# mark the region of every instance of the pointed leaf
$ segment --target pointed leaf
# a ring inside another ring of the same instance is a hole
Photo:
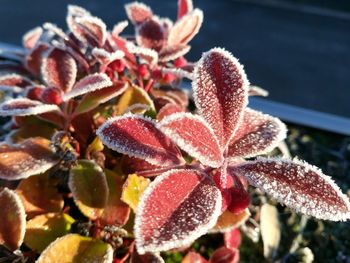
[[[82,213],[87,217],[94,220],[101,216],[105,207],[107,203],[109,194],[107,182],[106,177],[103,171],[95,162],[87,160],[79,160],[70,170],[70,175],[68,184],[70,189],[72,192],[74,200],[77,205]]]
[[[106,177],[109,191],[109,194],[107,204],[100,219],[102,224],[114,225],[121,226],[125,225],[129,218],[130,210],[129,206],[121,200],[122,194],[123,182],[122,177],[115,173],[106,169],[105,172]]]
[[[17,145],[12,145],[2,144],[0,147],[0,178],[7,180],[16,180],[26,178],[30,176],[42,173],[54,166],[58,161],[50,147],[50,141],[39,137],[26,140],[21,143]]]
[[[203,21],[203,13],[200,9],[196,9],[188,13],[179,19],[170,30],[168,38],[168,45],[171,45],[186,44],[197,34],[200,28]]]
[[[277,147],[280,142],[286,138],[287,130],[284,124],[278,119],[266,114],[247,108],[244,113],[242,120],[236,132],[230,142],[229,145],[228,155],[232,157],[241,157],[248,158],[267,153]]]
[[[148,106],[152,109],[154,109],[154,105],[152,100],[148,94],[145,90],[137,86],[129,86],[128,88],[123,94],[120,98],[116,107],[115,113],[119,115],[122,115],[128,112],[133,105],[140,105],[140,104]]]
[[[35,76],[39,77],[41,74],[41,70],[42,60],[45,53],[49,48],[48,44],[44,43],[38,43],[34,48],[30,50],[29,54],[26,56],[25,63],[28,70]]]
[[[27,78],[23,76],[16,74],[6,74],[0,76],[0,86],[20,87],[23,88],[25,87],[33,84],[30,79]]]
[[[128,17],[133,24],[139,24],[151,18],[152,18],[153,14],[151,8],[148,6],[142,3],[138,2],[131,2],[133,3],[126,4],[125,7],[126,12]]]
[[[177,19],[179,19],[185,15],[193,10],[193,5],[192,0],[178,0],[178,10]]]
[[[240,258],[239,253],[240,252],[236,249],[231,249],[226,247],[222,247],[213,252],[209,262],[212,263],[238,263]]]
[[[216,224],[212,230],[210,232],[216,233],[217,232],[224,232],[229,231],[240,226],[245,223],[245,221],[249,218],[250,214],[249,210],[247,209],[246,209],[241,212],[237,214],[231,212],[227,210],[223,213],[222,213],[218,219]]]
[[[173,115],[171,114],[183,112],[183,109],[178,105],[174,103],[168,103],[160,109],[157,115],[157,120],[161,120],[168,116]]]
[[[113,84],[109,77],[106,74],[102,73],[97,73],[89,75],[88,75],[83,78],[76,83],[73,88],[73,89],[66,93],[62,96],[63,101],[67,101],[72,98],[92,92],[98,90],[112,86]]]
[[[150,119],[136,115],[128,115],[130,114],[119,117],[111,118],[106,122],[97,130],[97,134],[105,145],[110,148],[123,154],[126,154],[130,156],[143,159],[152,164],[163,166],[166,166],[182,164],[181,154],[175,145],[158,129],[156,127],[155,123]]]
[[[98,17],[88,16],[80,16],[82,17],[78,17],[75,19],[76,25],[76,29],[78,29],[73,32],[78,39],[84,43],[88,44],[93,45],[103,46],[106,41],[107,35],[107,31],[105,23],[100,19]]]
[[[122,21],[118,23],[113,27],[113,29],[111,33],[113,37],[119,37],[120,33],[124,31],[124,30],[128,25],[128,21]]]
[[[41,34],[42,36],[43,31],[41,27],[36,27],[25,33],[22,39],[22,43],[25,48],[30,49],[34,48],[40,38]]]
[[[257,187],[282,203],[297,211],[307,215],[313,216],[320,219],[325,219],[335,221],[350,219],[350,204],[348,198],[342,193],[337,185],[333,182],[331,178],[323,174],[318,168],[307,163],[298,160],[278,159],[272,159],[260,158],[255,161],[247,162],[232,169],[239,174],[244,175],[249,181],[253,185]]]
[[[191,47],[188,45],[173,45],[171,46],[165,46],[164,49],[163,47],[159,53],[159,61],[162,62],[167,62],[171,60],[174,60],[188,53]]]
[[[95,108],[101,104],[106,102],[118,96],[124,92],[128,87],[128,83],[120,81],[117,81],[112,84],[112,86],[93,91],[86,94],[84,96],[79,103],[76,109],[75,110],[75,114],[78,115],[91,110]]]
[[[53,48],[46,57],[44,57],[42,62],[41,71],[43,78],[47,85],[56,87],[61,89],[65,92],[69,91],[73,86],[75,82],[77,74],[77,66],[75,60],[66,52],[62,50],[57,48]]]
[[[22,180],[18,186],[16,192],[20,197],[25,208],[26,213],[29,218],[31,218],[36,215],[51,212],[59,212],[63,209],[64,203],[63,196],[58,192],[56,180],[50,177],[48,173],[44,173],[46,174],[33,176],[29,178]]]
[[[151,182],[150,179],[139,176],[136,174],[130,174],[125,182],[123,186],[123,189],[121,199],[123,201],[131,207],[134,211],[135,212],[137,207],[139,203],[140,198],[144,192]]]
[[[50,262],[55,263],[73,263],[84,262],[107,263],[112,263],[113,259],[113,251],[112,247],[108,244],[98,240],[88,237],[84,237],[77,234],[69,234],[57,239],[47,247],[36,261],[38,263],[46,263]]]
[[[32,219],[27,222],[26,231],[24,242],[29,248],[36,251],[41,252],[52,242],[56,240],[56,238],[63,236],[69,233],[71,226],[75,220],[67,214],[55,213],[50,213],[46,214],[40,215]]]
[[[164,30],[159,20],[154,18],[153,18],[144,22],[137,27],[136,36],[136,40],[138,44],[138,45],[158,51],[162,48],[166,41],[165,34]]]
[[[20,116],[37,115],[43,113],[55,111],[59,111],[60,109],[57,105],[51,104],[44,104],[38,101],[31,100],[26,98],[17,98],[15,99],[10,99],[1,104],[0,105],[0,116]]]
[[[203,164],[214,168],[220,167],[223,161],[223,156],[216,138],[213,131],[205,121],[204,119],[197,115],[194,115],[190,113],[177,113],[169,116],[160,122],[158,126],[161,131],[165,134],[183,150],[193,157],[199,160]]]
[[[276,255],[280,240],[281,235],[280,222],[279,224],[278,213],[277,208],[267,203],[266,203],[261,207],[260,214],[260,224],[261,234],[263,242],[264,248],[264,257],[267,258],[273,259]]]
[[[11,250],[15,250],[19,248],[23,241],[25,233],[26,221],[25,217],[26,217],[23,205],[20,199],[14,191],[5,188],[0,191],[0,205],[1,209],[0,226],[0,244],[5,246]]]
[[[237,127],[247,103],[247,91],[249,84],[242,66],[237,59],[224,49],[215,48],[203,54],[201,59],[197,64],[194,71],[194,77],[193,86],[195,103],[199,111],[213,129],[219,141],[222,148],[226,148],[227,144],[230,140]]]
[[[148,252],[158,252],[191,244],[195,239],[204,234],[214,225],[220,213],[221,207],[221,195],[219,190],[215,185],[211,178],[200,172],[195,170],[172,170],[163,174],[156,178],[142,196],[136,214],[134,231],[135,235],[137,251],[141,254]]]

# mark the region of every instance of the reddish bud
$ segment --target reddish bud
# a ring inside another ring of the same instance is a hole
[[[41,99],[41,95],[43,91],[43,88],[37,87],[38,86],[34,86],[29,89],[28,90],[26,96],[28,98],[32,100],[35,100],[40,101]]]
[[[163,75],[161,71],[162,70],[157,69],[155,70],[153,70],[152,74],[152,78],[157,79],[158,79],[162,78],[162,74]]]
[[[145,64],[141,64],[141,66],[140,64],[138,68],[138,72],[140,76],[140,77],[144,78],[147,74],[148,73],[148,69],[146,65]]]
[[[125,67],[125,65],[124,61],[117,59],[119,60],[116,60],[111,63],[110,63],[109,67],[113,70],[119,72],[119,73],[124,71]]]
[[[62,101],[62,94],[61,90],[55,87],[49,87],[44,89],[41,95],[41,100],[46,103],[50,104],[54,104],[59,105]]]
[[[175,79],[175,75],[170,73],[165,73],[163,78],[166,83],[170,83],[174,81]]]
[[[231,201],[227,209],[231,212],[237,214],[241,212],[249,206],[250,202],[250,198],[248,192],[242,187],[236,186],[229,189],[229,190],[231,197]]]
[[[187,61],[184,57],[180,57],[178,58],[174,61],[174,65],[176,68],[180,68],[186,65],[187,65]]]

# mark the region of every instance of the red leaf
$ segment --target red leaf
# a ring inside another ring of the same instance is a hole
[[[138,55],[139,56],[146,61],[152,66],[156,65],[158,61],[158,54],[155,50],[143,47],[135,46],[134,44],[128,43],[127,47],[129,52],[132,54]]]
[[[66,93],[62,97],[64,101],[67,101],[72,98],[82,95],[111,86],[114,84],[112,82],[106,74],[102,73],[94,73],[96,74],[87,75],[74,85],[73,89]]]
[[[187,253],[185,257],[182,259],[181,263],[208,263],[208,261],[199,254],[195,252],[191,251],[192,252]]]
[[[224,247],[221,247],[215,251],[211,257],[209,262],[212,263],[238,263],[240,258],[239,255],[239,251],[236,249],[232,249]]]
[[[159,19],[149,19],[141,24],[137,27],[136,38],[137,44],[143,47],[150,48],[158,51],[164,46],[165,42],[165,34],[162,26],[158,20]]]
[[[116,60],[119,60],[123,58],[125,53],[119,50],[118,50],[114,52],[109,52],[104,49],[100,48],[94,48],[92,51],[93,56],[104,66]]]
[[[25,87],[33,84],[29,79],[20,75],[16,74],[7,74],[5,75],[1,75],[0,78],[0,86],[20,87],[23,88]]]
[[[178,105],[174,103],[168,103],[160,109],[157,115],[157,120],[161,120],[168,116],[173,115],[171,114],[183,112],[183,109]]]
[[[321,219],[325,219],[335,221],[350,219],[350,204],[348,199],[341,191],[337,185],[333,182],[331,178],[323,174],[318,168],[307,163],[298,160],[274,159],[259,158],[258,160],[245,163],[239,166],[233,167],[233,171],[238,174],[244,175],[248,179],[250,183],[273,197],[283,204],[299,212]]]
[[[126,155],[124,155],[122,159],[121,167],[124,174],[129,174],[138,173],[144,171],[151,171],[161,167],[159,166],[153,165],[145,161],[145,160],[133,157],[130,157]],[[148,176],[143,176],[146,177]]]
[[[158,127],[163,132],[183,150],[193,157],[199,160],[203,164],[212,167],[220,167],[223,161],[223,156],[214,133],[207,123],[200,116],[187,113],[178,113],[169,116],[160,122]]]
[[[40,76],[42,61],[43,54],[49,49],[49,46],[45,43],[40,43],[34,47],[29,53],[26,57],[26,66],[31,73],[36,76]]]
[[[125,6],[126,12],[128,17],[133,24],[139,24],[144,22],[147,20],[152,18],[153,14],[151,8],[146,5],[142,3],[137,2],[133,2],[126,5]]]
[[[97,134],[105,145],[114,150],[132,157],[141,158],[154,165],[166,166],[182,164],[181,154],[175,145],[158,129],[156,127],[155,123],[150,119],[136,115],[126,114],[125,116],[112,118],[106,122],[97,130]]]
[[[75,60],[66,52],[57,48],[53,48],[49,53],[48,56],[43,59],[41,70],[43,77],[44,81],[46,82],[48,86],[53,86],[61,89],[65,92],[70,91],[72,87],[75,82],[77,74],[77,66]]]
[[[112,36],[117,38],[122,31],[128,26],[128,21],[124,21],[117,23],[113,28],[112,33],[111,31]]]
[[[49,145],[50,143],[49,141],[40,137],[36,137],[34,138],[28,139],[16,145],[1,144],[0,149],[0,178],[7,180],[14,180],[26,178],[30,176],[42,173],[54,166],[58,161],[54,154]]]
[[[224,49],[215,48],[203,54],[202,58],[197,64],[194,71],[194,77],[193,86],[195,103],[199,111],[213,129],[219,141],[222,148],[226,147],[237,127],[247,103],[247,92],[249,84],[242,66],[237,59]]]
[[[228,153],[229,156],[234,157],[241,157],[248,158],[267,153],[274,149],[280,142],[286,138],[287,131],[285,125],[278,119],[263,113],[247,108],[244,113],[243,118],[238,128],[230,142]]]
[[[77,17],[75,20],[76,24],[76,28],[79,28],[73,32],[74,34],[78,39],[84,43],[88,43],[92,45],[94,45],[103,46],[106,40],[107,36],[107,31],[105,23],[100,19],[96,17],[90,16],[84,16],[80,17]]]
[[[171,45],[186,44],[197,34],[200,28],[203,21],[203,13],[200,9],[195,9],[178,20],[170,30],[168,38],[168,45]]]
[[[224,241],[225,245],[227,248],[231,248],[235,249],[239,248],[239,247],[241,243],[241,234],[239,228],[235,228],[229,231],[224,233]]]
[[[43,31],[41,27],[36,27],[25,33],[25,34],[22,39],[22,43],[25,48],[30,49],[34,48],[40,38],[41,34],[42,36]]]
[[[171,46],[166,46],[162,48],[159,54],[159,60],[162,62],[167,62],[171,60],[174,60],[188,53],[191,47],[188,45],[175,45]]]
[[[220,213],[221,205],[221,197],[219,189],[217,188],[211,178],[200,172],[195,170],[172,170],[157,177],[146,190],[142,196],[136,214],[134,231],[136,240],[136,246],[139,253],[143,254],[147,252],[158,252],[188,245],[200,236],[206,233],[210,228],[214,226]]]
[[[54,111],[58,111],[60,110],[58,106],[56,105],[48,104],[44,104],[38,101],[31,100],[26,98],[19,98],[15,99],[10,99],[1,104],[0,105],[0,116],[18,116],[37,115],[43,113]]]
[[[193,10],[193,5],[192,0],[178,0],[178,12],[177,19],[179,19],[185,15]]]

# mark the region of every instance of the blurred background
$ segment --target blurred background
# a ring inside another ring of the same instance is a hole
[[[192,47],[189,57],[192,61],[198,60],[203,52],[215,46],[224,47],[235,55],[244,65],[251,83],[262,87],[270,92],[269,100],[329,113],[350,118],[349,102],[350,88],[350,0],[215,0],[194,0],[194,6],[204,10],[204,22],[200,32],[191,43]],[[127,19],[124,10],[124,4],[130,2],[126,0],[91,0],[52,1],[42,0],[1,0],[0,15],[0,42],[10,43],[20,45],[22,35],[28,30],[45,22],[52,22],[66,30],[65,19],[67,4],[75,4],[87,8],[90,12],[104,20],[110,29],[119,21]],[[176,19],[177,0],[143,0],[152,7],[154,13]],[[126,33],[132,34],[131,25]]]

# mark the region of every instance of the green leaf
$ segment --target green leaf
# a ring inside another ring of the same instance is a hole
[[[41,252],[52,242],[57,238],[65,235],[69,233],[71,226],[74,222],[74,219],[67,214],[55,213],[50,213],[37,216],[27,222],[26,232],[24,240],[25,244],[30,248],[39,252]]]
[[[106,205],[107,204],[109,192],[106,177],[102,169],[95,162],[87,160],[79,160],[76,165],[71,168],[70,172],[69,183],[69,187],[72,192],[74,200],[81,212],[90,219],[94,220],[101,216]]]

